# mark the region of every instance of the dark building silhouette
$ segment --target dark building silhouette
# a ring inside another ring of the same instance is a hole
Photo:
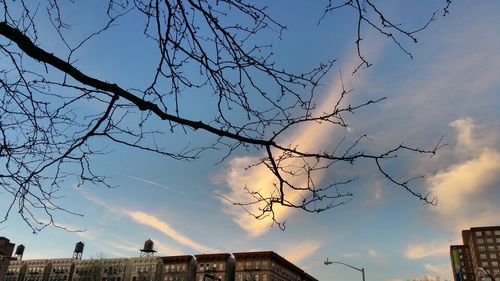
[[[5,237],[0,237],[0,280],[3,280],[8,269],[11,258],[15,245],[16,244],[10,243],[10,240]]]

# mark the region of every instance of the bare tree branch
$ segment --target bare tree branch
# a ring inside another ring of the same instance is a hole
[[[292,73],[274,61],[272,44],[257,44],[255,38],[264,31],[272,32],[280,39],[286,27],[272,18],[266,8],[244,0],[172,0],[164,1],[142,0],[109,0],[103,15],[104,23],[74,43],[67,34],[74,28],[65,18],[65,9],[55,0],[35,2],[1,0],[0,41],[0,60],[7,62],[0,67],[0,164],[0,186],[12,196],[2,222],[15,210],[35,233],[50,225],[60,227],[53,218],[59,213],[79,214],[58,205],[59,193],[69,179],[77,179],[79,185],[89,183],[111,187],[106,178],[93,172],[93,157],[109,152],[95,143],[112,143],[180,160],[195,160],[207,150],[221,150],[227,152],[220,161],[227,159],[237,150],[251,148],[262,152],[262,156],[246,168],[264,167],[274,176],[275,182],[269,187],[242,187],[249,195],[249,202],[237,202],[225,195],[221,197],[251,213],[256,219],[271,218],[281,229],[286,225],[276,217],[276,205],[317,213],[348,203],[355,194],[343,189],[358,177],[340,178],[322,185],[315,179],[318,173],[333,171],[341,164],[355,165],[362,160],[369,161],[389,181],[425,203],[433,204],[437,202],[431,195],[419,193],[411,184],[412,180],[398,180],[382,164],[404,151],[432,155],[442,146],[441,140],[433,149],[422,149],[401,145],[381,153],[371,152],[360,145],[369,138],[364,134],[351,141],[342,138],[330,149],[306,149],[285,139],[286,135],[300,126],[319,124],[329,127],[348,127],[345,115],[355,113],[370,105],[384,101],[384,97],[371,99],[354,105],[346,104],[344,99],[351,91],[342,90],[336,103],[323,113],[317,109],[318,87],[334,65],[335,60],[325,61],[302,73]],[[116,83],[106,81],[88,71],[78,69],[78,53],[91,41],[104,36],[120,23],[121,18],[133,12],[145,19],[143,32],[146,41],[157,49],[157,59],[151,80],[146,87],[130,89]],[[415,34],[427,28],[434,15],[419,28],[408,30],[388,19],[382,10],[370,0],[349,0],[339,4],[329,1],[322,18],[336,10],[351,8],[356,11],[357,27],[356,49],[360,62],[354,72],[371,65],[363,52],[362,41],[365,27],[388,38],[406,54],[412,55],[401,42],[401,37],[417,42]],[[213,136],[216,142],[201,146],[186,144],[176,151],[157,141],[160,136],[179,133],[197,135],[201,131]],[[215,105],[210,109],[214,118],[201,120],[187,114],[189,106],[184,97],[194,92],[201,93]],[[40,42],[38,23],[45,16],[64,50],[55,55]],[[448,14],[451,1],[447,0],[443,15]],[[164,122],[158,129],[157,121]]]

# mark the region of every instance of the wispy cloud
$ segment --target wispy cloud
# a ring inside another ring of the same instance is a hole
[[[369,257],[375,260],[380,259],[380,255],[379,252],[374,249],[371,248],[363,250],[355,251],[344,252],[342,255],[342,257],[349,259],[355,259],[363,257]]]
[[[144,212],[138,211],[124,211],[136,222],[154,228],[173,239],[177,242],[183,245],[203,253],[217,252],[217,250],[200,244],[194,241],[173,228],[171,225],[155,216]]]
[[[450,245],[449,241],[434,241],[432,242],[416,244],[412,244],[408,245],[404,253],[405,257],[411,260],[420,259],[435,256],[444,256],[449,254],[449,245]]]
[[[150,180],[134,176],[129,175],[125,175],[129,178],[135,180],[152,185],[158,187],[159,187],[166,190],[171,190],[171,188],[169,186],[158,183]]]
[[[297,263],[314,254],[321,246],[321,242],[317,241],[310,240],[308,241],[304,241],[287,248],[285,251],[282,251],[282,254],[285,258],[293,263]]]
[[[103,201],[103,200],[87,193],[83,193],[86,198],[90,201],[101,206],[114,213],[120,215],[125,215],[130,218],[135,222],[155,229],[169,237],[178,243],[200,252],[202,253],[217,252],[217,250],[212,248],[201,245],[172,227],[169,223],[156,216],[146,212],[118,207]],[[175,248],[169,247],[163,249],[170,253],[173,252],[179,252],[179,250],[169,251]]]
[[[378,252],[372,249],[369,249],[368,251],[368,255],[373,258],[377,258],[379,256]]]
[[[447,264],[441,264],[437,265],[431,264],[425,264],[424,266],[424,270],[425,268],[427,274],[434,276],[439,276],[441,280],[442,279],[451,280],[453,279],[451,267],[449,263],[445,263]]]

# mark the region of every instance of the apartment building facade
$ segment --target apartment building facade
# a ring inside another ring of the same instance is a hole
[[[195,255],[197,263],[197,269],[195,279],[197,281],[234,281],[234,275],[235,261],[231,254],[227,253],[217,253],[213,254],[207,254]]]
[[[455,281],[465,281],[469,280],[480,281],[500,281],[500,226],[488,226],[484,227],[475,227],[462,231],[462,235],[463,245],[454,245],[450,246],[450,254]]]
[[[160,276],[159,281],[183,281],[194,280],[197,270],[196,261],[193,256],[187,255],[181,255],[179,256],[172,256],[160,257],[162,261],[162,271]]]
[[[318,281],[295,265],[273,251],[226,253],[218,253],[193,255],[165,256],[154,256],[153,240],[146,240],[144,248],[140,252],[140,257],[81,259],[84,246],[81,241],[76,244],[72,258],[22,260],[24,249],[24,245],[19,245],[15,257],[11,256],[15,244],[10,245],[7,257],[10,263],[5,271],[5,275],[0,277],[0,281],[236,281]]]
[[[236,261],[235,278],[236,281],[312,281],[317,281],[317,280],[295,265],[276,253],[271,251],[261,251],[257,252],[248,252],[234,253]]]

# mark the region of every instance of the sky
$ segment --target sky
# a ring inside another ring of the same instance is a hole
[[[387,163],[389,169],[399,178],[426,177],[416,183],[417,190],[438,196],[438,206],[425,205],[405,191],[388,182],[369,165],[356,166],[356,172],[348,169],[342,173],[359,175],[359,179],[348,189],[356,196],[347,204],[316,215],[282,208],[277,216],[286,220],[286,230],[282,231],[267,220],[257,221],[240,209],[220,199],[216,194],[224,194],[237,199],[242,195],[242,185],[254,183],[271,184],[270,175],[263,169],[244,170],[245,164],[261,155],[253,151],[239,152],[219,164],[222,153],[211,151],[195,162],[177,161],[154,154],[112,146],[108,155],[95,158],[93,163],[100,173],[109,177],[115,188],[87,185],[78,187],[76,182],[67,181],[58,203],[84,216],[60,214],[55,218],[59,224],[78,231],[70,232],[50,227],[36,234],[14,213],[0,227],[0,235],[10,238],[13,243],[26,245],[24,259],[70,257],[75,243],[82,240],[85,244],[84,258],[137,256],[145,240],[153,239],[158,255],[168,255],[273,250],[299,266],[319,280],[361,280],[360,272],[338,265],[323,265],[326,258],[365,268],[367,281],[396,281],[423,277],[452,279],[448,245],[461,243],[461,230],[477,226],[500,225],[500,19],[500,1],[486,1],[454,1],[447,16],[436,15],[437,20],[417,36],[419,43],[407,45],[413,56],[412,60],[386,39],[375,34],[366,34],[362,49],[373,66],[351,75],[356,63],[353,22],[349,15],[342,12],[328,16],[317,25],[324,3],[304,1],[274,2],[269,4],[269,12],[287,27],[282,40],[274,43],[276,60],[293,70],[307,69],[316,63],[332,57],[339,59],[321,86],[323,105],[336,98],[341,88],[340,71],[345,87],[354,90],[348,101],[354,103],[383,96],[388,98],[349,117],[349,134],[367,134],[373,143],[371,148],[380,151],[401,143],[421,147],[433,147],[442,136],[446,145],[433,157],[404,155]],[[140,31],[142,22],[131,13],[122,19],[113,31],[91,42],[78,54],[78,68],[130,88],[144,86],[148,72],[142,70],[153,59],[147,49],[138,54],[134,43],[122,33]],[[445,4],[429,1],[401,2],[384,6],[390,14],[410,25],[425,21],[435,9]],[[297,129],[286,136],[306,147],[325,145],[339,133],[312,126]],[[75,22],[92,21],[98,1],[88,1],[69,13],[78,13]],[[54,38],[42,38],[40,45],[56,53],[60,47]],[[202,103],[194,103],[186,112],[205,115]],[[203,143],[207,135],[189,135],[193,143]],[[185,135],[166,140],[182,147]],[[323,174],[317,181],[327,182],[335,175]],[[0,206],[9,200],[3,191],[0,195]],[[88,28],[83,23],[74,28]]]

